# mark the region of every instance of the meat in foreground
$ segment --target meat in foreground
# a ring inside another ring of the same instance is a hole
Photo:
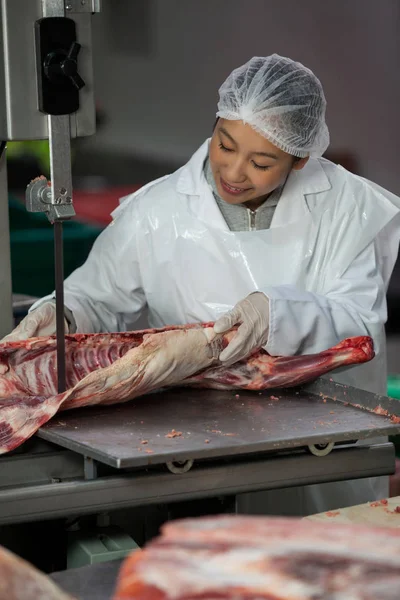
[[[198,600],[202,599],[261,600],[398,600],[400,596],[400,530],[304,521],[299,519],[237,516],[233,515],[176,521],[163,526],[162,535],[149,543],[147,547],[130,555],[122,565],[113,600]]]
[[[234,331],[216,337],[211,323],[206,324],[143,330],[135,332],[108,334],[78,334],[66,336],[66,373],[67,391],[57,394],[56,337],[34,338],[24,341],[0,344],[0,454],[16,448],[32,435],[58,411],[92,405],[122,403],[161,388],[179,385],[227,390],[235,389],[258,390],[301,385],[341,366],[367,362],[374,357],[372,339],[364,336],[347,339],[330,349],[318,354],[287,357],[273,357],[261,349],[248,358],[229,367],[222,367],[217,358],[219,351],[229,343]]]
[[[55,584],[51,580],[48,576],[38,570],[33,566],[13,553],[0,546],[0,600],[74,600],[71,596],[65,593]]]

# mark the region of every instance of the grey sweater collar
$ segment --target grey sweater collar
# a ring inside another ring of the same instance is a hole
[[[277,205],[282,192],[283,187],[280,187],[273,191],[269,197],[265,201],[256,211],[252,211],[244,204],[233,205],[226,202],[221,198],[218,192],[211,168],[209,159],[207,155],[204,165],[204,175],[212,191],[217,204],[229,228],[233,231],[245,231],[251,229],[251,221],[254,225],[253,229],[267,229],[269,228]]]

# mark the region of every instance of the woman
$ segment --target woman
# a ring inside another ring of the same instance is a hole
[[[221,87],[216,123],[211,140],[207,140],[184,167],[171,175],[156,180],[125,199],[113,214],[113,222],[98,238],[85,264],[65,281],[66,328],[70,331],[94,332],[132,329],[147,306],[150,326],[216,320],[215,329],[220,333],[240,322],[239,332],[219,357],[223,363],[232,363],[247,355],[253,348],[263,346],[272,355],[304,354],[322,351],[345,337],[368,334],[374,338],[377,356],[367,367],[353,367],[335,375],[335,379],[377,392],[386,392],[384,323],[386,319],[385,293],[397,255],[400,228],[399,219],[400,198],[322,158],[330,141],[325,119],[326,102],[320,82],[309,69],[289,59],[275,55],[265,58],[255,57],[232,73]],[[387,479],[320,485],[289,492],[299,494],[303,501],[299,512],[316,512],[387,496]],[[8,339],[18,339],[55,332],[55,307],[50,297],[41,300]],[[274,512],[267,502],[272,494],[260,494],[260,508],[249,507],[248,511]]]

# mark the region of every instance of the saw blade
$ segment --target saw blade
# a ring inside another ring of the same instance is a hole
[[[54,221],[54,242],[55,276],[56,312],[56,326],[57,348],[57,364],[58,386],[58,392],[61,393],[65,391],[66,387],[65,348],[65,327],[64,304],[64,272],[63,249],[63,225],[62,221]]]

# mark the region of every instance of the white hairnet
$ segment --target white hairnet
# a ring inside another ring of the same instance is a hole
[[[280,149],[297,157],[320,157],[329,145],[329,133],[325,120],[326,102],[321,83],[312,71],[295,61],[274,54],[268,57],[254,57],[244,65],[234,70],[219,89],[218,116],[230,120],[242,120]]]

